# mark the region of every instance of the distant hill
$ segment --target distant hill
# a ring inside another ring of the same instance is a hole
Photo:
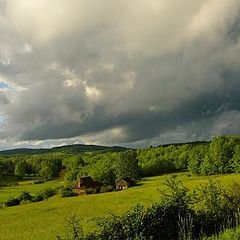
[[[194,142],[189,142],[177,143],[173,143],[160,145],[157,147],[167,147],[173,145],[171,146],[176,146],[191,145],[195,146],[197,145],[201,145],[210,144],[211,141],[192,141]]]
[[[67,145],[63,146],[55,147],[48,149],[44,148],[36,149],[23,148],[7,150],[0,151],[0,155],[22,155],[20,154],[29,155],[34,155],[52,153],[56,153],[75,154],[85,152],[91,152],[98,151],[96,152],[117,151],[123,151],[127,149],[127,148],[116,146],[109,147],[109,146],[90,145],[80,144],[76,144],[74,145]]]

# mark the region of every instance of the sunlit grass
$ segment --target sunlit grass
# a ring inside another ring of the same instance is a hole
[[[95,222],[90,220],[97,217],[107,216],[107,214],[114,213],[119,214],[125,212],[138,203],[148,206],[158,201],[161,197],[161,191],[165,190],[166,186],[163,184],[166,177],[171,175],[165,175],[143,179],[138,186],[124,190],[119,192],[115,192],[78,197],[62,198],[60,196],[56,196],[45,201],[7,208],[0,210],[0,240],[15,239],[24,240],[28,239],[37,240],[55,239],[56,235],[62,232],[65,224],[65,218],[74,213],[82,220],[82,223],[86,231],[91,231],[96,228]],[[192,190],[196,188],[201,184],[208,181],[208,177],[193,177],[188,174],[190,173],[180,173],[176,174],[171,174],[177,176],[177,179],[181,180],[185,186]],[[240,174],[229,174],[231,175],[214,176],[213,178],[225,185],[227,185],[234,181],[240,181]],[[57,181],[50,182],[38,185],[25,185],[30,188],[24,189],[32,193],[48,186],[55,186],[60,183]],[[21,191],[21,186],[17,186],[16,188],[6,188],[6,190],[1,189],[0,194],[2,199],[6,198],[10,194],[15,194],[19,191]]]
[[[47,182],[40,184],[33,184],[34,181],[33,180],[27,181],[21,181],[17,183],[20,185],[15,185],[7,187],[4,187],[0,188],[0,202],[3,202],[12,197],[17,197],[22,191],[26,191],[32,193],[30,194],[34,194],[39,191],[46,188],[55,188],[55,187],[63,185],[63,184],[62,180],[56,179],[58,180],[48,181]]]

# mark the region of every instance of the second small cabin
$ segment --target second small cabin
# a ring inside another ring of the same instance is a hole
[[[130,187],[134,185],[134,181],[132,179],[128,178],[122,178],[117,181],[116,182],[116,189],[118,190],[122,190]]]

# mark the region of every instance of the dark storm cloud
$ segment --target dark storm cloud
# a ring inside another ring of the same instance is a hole
[[[240,127],[238,123],[240,119],[240,99],[239,95],[240,85],[240,62],[239,58],[240,48],[239,17],[240,3],[236,0],[199,0],[195,1],[185,0],[178,2],[171,0],[139,0],[115,2],[108,0],[104,0],[99,3],[93,1],[77,0],[47,1],[13,0],[4,6],[0,20],[0,27],[5,37],[0,39],[0,78],[11,86],[7,94],[9,101],[8,107],[0,107],[0,112],[6,116],[0,138],[15,141],[21,140],[30,141],[50,139],[76,138],[93,143],[121,143],[141,145],[175,140],[174,133],[179,141],[205,139],[218,134],[238,134]]]

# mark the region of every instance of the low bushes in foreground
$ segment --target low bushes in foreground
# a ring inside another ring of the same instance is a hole
[[[16,206],[22,204],[33,202],[37,202],[40,201],[45,200],[55,195],[56,195],[56,190],[51,188],[47,188],[40,191],[35,195],[34,196],[32,195],[28,192],[23,191],[18,197],[8,199],[8,200],[3,203],[4,206]]]
[[[190,193],[189,190],[174,178],[169,178],[165,183],[170,189],[169,194],[164,194],[159,202],[147,208],[139,205],[122,215],[112,215],[107,218],[102,218],[97,220],[98,230],[89,234],[84,236],[82,227],[79,224],[78,220],[74,219],[67,231],[70,235],[66,238],[57,237],[62,240],[66,239],[71,240],[75,239],[90,240],[157,240],[185,240],[200,239],[204,236],[208,237],[219,233],[227,228],[234,228],[239,225],[240,215],[238,208],[239,195],[240,191],[240,185],[236,183],[226,189],[216,182],[210,181],[206,184],[202,186],[194,193]],[[202,204],[198,203],[202,200]]]
[[[203,238],[202,240],[239,240],[240,238],[240,227],[239,227],[235,229],[228,229],[221,233],[221,234],[207,238]]]

